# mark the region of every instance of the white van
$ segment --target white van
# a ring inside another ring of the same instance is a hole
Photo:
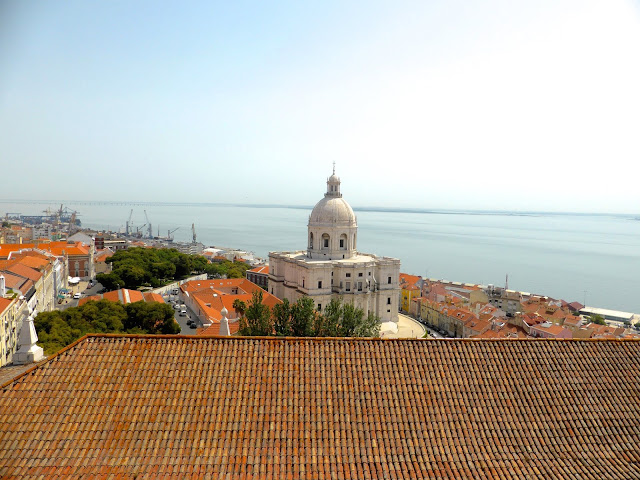
[[[185,307],[182,307],[179,313],[180,316],[185,316],[187,315],[187,311]]]

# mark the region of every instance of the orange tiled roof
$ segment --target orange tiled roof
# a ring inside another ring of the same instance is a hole
[[[142,292],[126,289],[120,289],[104,293],[102,294],[98,294],[88,297],[81,298],[78,303],[79,307],[91,300],[96,301],[103,299],[115,302],[120,302],[123,304],[127,304],[145,300]]]
[[[2,297],[0,297],[0,315],[11,303],[12,301],[13,300]]]
[[[0,244],[0,259],[6,259],[10,253],[24,249],[30,249],[37,248],[51,253],[56,256],[62,256],[63,253],[69,256],[83,256],[89,254],[89,247],[80,242],[70,244],[65,241],[56,241],[54,242],[36,244]]]
[[[17,263],[7,269],[10,272],[33,281],[35,282],[42,278],[42,274],[36,270],[20,263]]]
[[[248,272],[263,274],[268,274],[269,272],[269,266],[267,265],[261,265],[263,266],[258,266],[252,269],[248,270]]]
[[[531,338],[526,333],[523,328],[517,326],[511,325],[506,325],[501,328],[497,330],[490,329],[481,334],[472,336],[472,338],[489,339],[503,339],[526,338]]]
[[[16,255],[12,255],[11,259],[18,259],[19,263],[26,266],[37,270],[41,270],[50,263],[49,259],[43,255],[36,252],[31,251]]]
[[[216,336],[220,335],[220,328],[221,324],[219,321],[213,323],[209,326],[205,328],[197,329],[197,336]],[[240,321],[235,321],[233,322],[229,322],[229,331],[230,335],[234,335],[239,332]]]
[[[19,291],[22,295],[26,295],[30,288],[34,285],[33,281],[21,276],[16,275],[6,271],[3,271],[2,274],[5,278],[5,284],[6,288],[11,289],[15,291]]]
[[[95,262],[105,262],[107,258],[109,258],[115,254],[111,251],[110,250],[106,251],[104,250],[98,253],[97,253],[94,259]]]
[[[552,335],[559,335],[563,333],[566,329],[562,326],[554,324],[540,323],[542,324],[533,325],[530,327],[534,330],[541,332],[546,332]]]
[[[301,478],[444,479],[511,478],[563,479],[640,478],[640,413],[637,406],[640,401],[640,341],[426,340],[283,339],[105,335],[87,337],[0,388],[0,472],[6,478],[183,478],[296,479]],[[526,375],[518,372],[522,359],[526,359]]]
[[[399,277],[399,281],[401,285],[404,284],[416,285],[420,280],[419,276],[412,275],[404,273],[400,273]]]
[[[150,292],[146,292],[142,294],[145,301],[146,302],[152,302],[165,303],[164,299],[161,294]]]

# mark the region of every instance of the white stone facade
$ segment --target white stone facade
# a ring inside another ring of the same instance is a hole
[[[363,309],[365,313],[372,312],[384,322],[398,322],[399,279],[400,263],[398,259],[357,252],[357,220],[353,211],[340,192],[340,180],[334,173],[327,181],[327,191],[323,199],[316,204],[309,218],[306,251],[286,252],[269,252],[269,292],[281,299],[287,299],[292,303],[304,295],[312,297],[318,310],[322,310],[335,297]]]

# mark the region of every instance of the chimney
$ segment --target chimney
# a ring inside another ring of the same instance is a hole
[[[5,278],[1,273],[0,276],[0,298],[3,298],[6,294],[6,289]]]

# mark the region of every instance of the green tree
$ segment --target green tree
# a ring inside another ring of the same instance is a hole
[[[586,317],[593,323],[600,325],[606,325],[605,319],[602,315],[598,314],[596,314]]]
[[[286,297],[281,304],[276,304],[273,309],[272,313],[275,335],[280,336],[287,336],[291,335],[291,305]]]
[[[313,335],[313,329],[316,313],[315,307],[313,299],[307,296],[303,296],[296,301],[291,307],[291,335],[294,336],[305,337]]]
[[[141,301],[125,305],[125,308],[127,317],[124,323],[124,326],[127,332],[132,333],[134,329],[139,329],[147,333],[154,334],[174,334],[180,332],[180,327],[175,320],[173,308],[169,305],[157,302],[153,302],[147,303]]]
[[[106,300],[97,301],[90,301],[79,307],[72,307],[62,311],[43,312],[38,314],[34,320],[34,324],[39,338],[39,343],[43,348],[46,355],[53,354],[88,333],[126,333],[167,334],[179,333],[181,327],[175,322],[173,307],[157,302],[146,303],[141,301],[125,306],[118,302],[113,302]]]
[[[137,247],[118,251],[105,261],[112,264],[112,270],[124,283],[124,287],[133,289],[144,284],[150,284],[154,286],[159,286],[173,280],[182,279],[195,271],[204,272],[207,261],[204,257],[180,253],[175,249],[153,249]]]
[[[235,299],[232,305],[236,313],[237,318],[238,317],[242,317],[247,307],[244,301],[243,301],[239,299]]]
[[[349,303],[342,303],[341,299],[333,298],[325,308],[324,314],[316,316],[314,328],[314,335],[319,336],[360,337],[375,337],[379,336],[380,329],[379,318],[370,312],[365,316],[364,311]]]
[[[113,272],[115,274],[125,282],[126,289],[127,288],[135,289],[147,280],[148,277],[143,266],[138,265],[131,263],[127,263],[116,268]]]
[[[273,323],[269,307],[263,304],[263,290],[257,290],[253,292],[251,300],[247,306],[245,314],[240,320],[239,330],[241,335],[246,336],[265,336],[273,334]]]
[[[116,273],[110,272],[112,273],[100,274],[96,274],[96,280],[105,288],[110,291],[125,287],[125,283]]]
[[[342,305],[339,299],[333,298],[325,308],[323,314],[316,315],[314,323],[314,336],[325,337],[336,337],[341,336],[341,327]]]

